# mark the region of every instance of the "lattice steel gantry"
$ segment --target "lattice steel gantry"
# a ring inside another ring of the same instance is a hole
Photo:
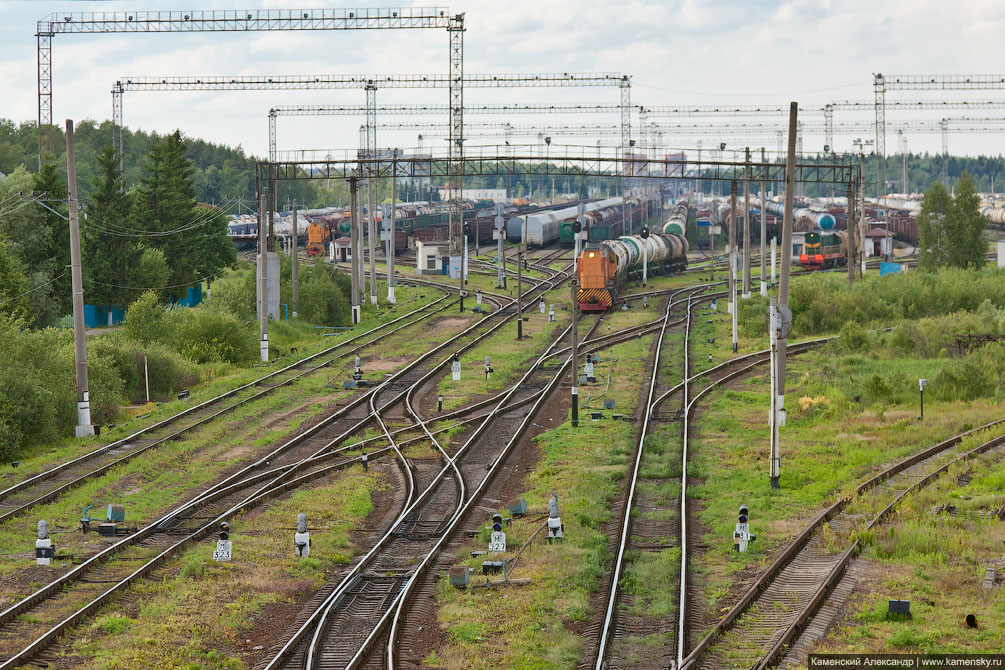
[[[452,18],[444,7],[402,7],[392,8],[274,10],[149,11],[109,12],[65,12],[53,13],[37,22],[38,120],[38,150],[40,167],[45,154],[52,151],[53,132],[52,39],[57,34],[167,32],[213,32],[346,30],[420,28],[450,28],[459,16],[463,26],[463,14]]]

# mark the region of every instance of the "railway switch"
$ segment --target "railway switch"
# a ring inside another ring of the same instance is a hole
[[[36,565],[50,565],[55,553],[55,548],[49,536],[49,523],[45,520],[39,520],[37,525],[36,556]]]
[[[299,513],[297,519],[297,531],[294,536],[295,553],[298,558],[309,558],[311,546],[307,522],[307,517],[305,513]]]
[[[213,559],[218,562],[229,562],[232,557],[232,543],[229,538],[230,528],[229,523],[223,521],[220,525],[219,537],[216,548],[213,553]]]
[[[750,533],[748,520],[749,512],[748,508],[745,504],[741,504],[738,511],[738,521],[734,533],[734,551],[745,552],[749,542],[754,540],[756,536]]]
[[[548,504],[549,508],[549,517],[547,522],[548,530],[547,542],[550,544],[555,540],[563,541],[563,527],[559,514],[557,493],[553,495]]]

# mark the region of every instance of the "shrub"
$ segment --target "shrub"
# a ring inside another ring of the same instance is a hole
[[[866,382],[863,390],[867,400],[871,403],[880,403],[888,401],[892,397],[892,392],[889,386],[879,374],[873,374]]]
[[[160,340],[165,341],[170,339],[170,334],[164,331],[168,324],[165,318],[166,308],[156,291],[145,291],[128,307],[125,317],[125,330],[130,338],[142,343],[147,343]]]
[[[251,360],[256,352],[256,341],[253,332],[230,313],[214,311],[206,306],[195,308],[173,308],[168,314],[169,329],[173,334],[173,343],[182,355],[198,363],[217,362],[239,363]]]
[[[849,321],[842,326],[840,332],[840,343],[842,347],[848,351],[859,351],[865,348],[868,341],[868,334],[863,326],[853,321]]]

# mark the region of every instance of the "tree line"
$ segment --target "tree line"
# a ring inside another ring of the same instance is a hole
[[[236,261],[235,249],[227,235],[227,216],[222,208],[200,204],[194,183],[196,169],[186,155],[187,143],[178,131],[154,141],[140,163],[140,177],[127,188],[115,151],[107,144],[96,152],[89,178],[77,173],[82,195],[80,222],[85,298],[88,304],[126,306],[145,289],[155,289],[165,298],[184,295],[186,287],[216,275]],[[53,325],[70,312],[69,242],[66,174],[58,157],[49,157],[38,172],[32,174],[22,164],[0,181],[0,311],[34,328]]]

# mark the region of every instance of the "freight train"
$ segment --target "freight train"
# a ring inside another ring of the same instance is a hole
[[[626,236],[592,245],[582,251],[577,259],[578,297],[579,309],[586,311],[603,311],[611,307],[627,280],[641,274],[644,248],[648,274],[657,274],[682,271],[687,265],[688,242],[684,236],[672,234],[651,234],[645,239],[637,235]]]
[[[680,200],[673,208],[667,222],[663,225],[662,232],[665,234],[674,234],[682,237],[686,236],[688,223],[690,214],[690,203],[686,200]]]
[[[546,246],[560,239],[560,224],[564,221],[573,222],[578,214],[578,205],[564,208],[522,214],[509,218],[506,223],[507,240],[521,240],[526,227],[526,238],[525,243],[529,246]],[[587,219],[585,227],[588,231],[595,227],[609,226],[609,233],[629,232],[640,227],[643,221],[643,198],[627,198],[628,211],[626,218],[629,231],[622,230],[622,218],[623,198],[616,197],[585,204],[586,213],[594,216]],[[653,198],[649,200],[649,211],[655,211],[657,200]],[[614,236],[609,234],[608,240]]]

